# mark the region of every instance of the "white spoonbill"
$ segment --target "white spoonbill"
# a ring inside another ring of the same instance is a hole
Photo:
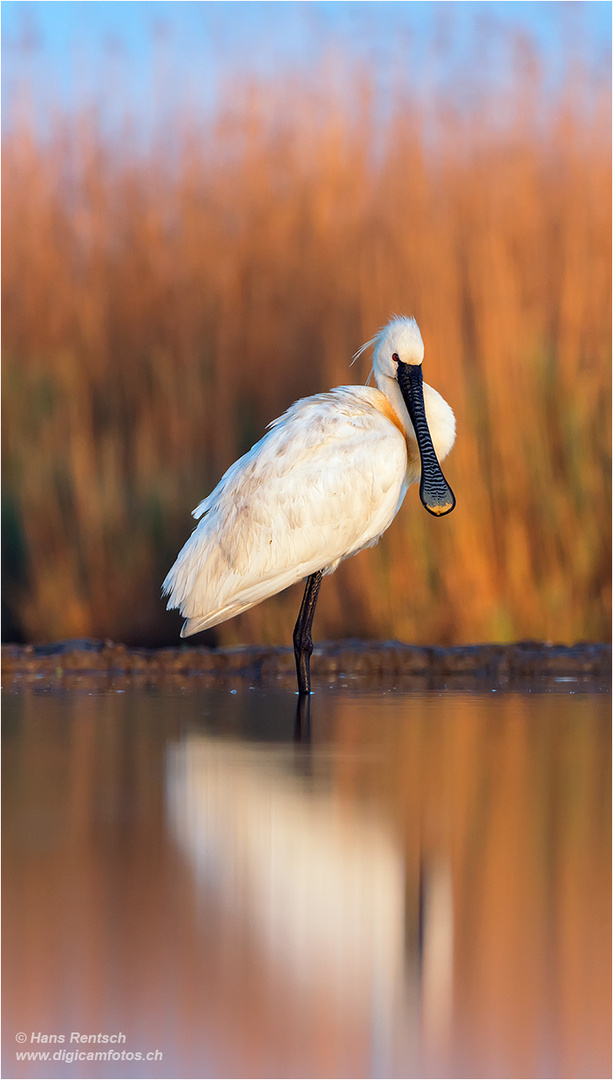
[[[180,636],[185,637],[219,624],[306,577],[306,588],[293,635],[299,694],[310,693],[311,628],[322,575],[333,572],[341,561],[376,543],[398,513],[409,485],[420,480],[420,498],[427,511],[439,517],[454,509],[456,499],[439,466],[455,441],[454,413],[437,391],[422,381],[423,341],[415,319],[395,316],[359,353],[373,344],[373,370],[377,386],[344,386],[297,401],[280,417],[272,422],[262,440],[228,469],[213,492],[192,512],[199,521],[162,585],[170,608],[178,608],[186,618]]]

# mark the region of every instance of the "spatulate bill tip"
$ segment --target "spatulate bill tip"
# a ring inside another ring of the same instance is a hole
[[[434,493],[422,490],[420,493],[421,499],[425,509],[434,516],[441,517],[446,515],[454,510],[456,503],[455,496],[449,487],[444,493]]]

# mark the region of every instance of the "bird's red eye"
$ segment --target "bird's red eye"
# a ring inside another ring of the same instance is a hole
[[[392,359],[396,364],[399,363],[399,357],[397,353],[396,352],[392,354]]]

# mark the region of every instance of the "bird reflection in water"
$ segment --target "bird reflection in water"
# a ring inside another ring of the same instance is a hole
[[[301,1062],[308,1075],[406,1075],[411,1061],[416,1069],[431,1041],[443,1047],[450,1016],[452,961],[451,875],[443,864],[428,867],[421,882],[408,873],[400,840],[381,811],[365,802],[346,799],[335,788],[335,763],[325,749],[311,747],[309,696],[300,695],[295,717],[295,744],[260,747],[194,734],[169,749],[167,764],[168,811],[174,837],[191,866],[200,900],[217,911],[216,928],[229,943],[242,942],[244,972],[254,973],[258,996],[283,1023],[288,1042],[301,1048]],[[237,977],[236,965],[222,973],[230,985]],[[336,1055],[334,1071],[326,1057],[332,1046]]]

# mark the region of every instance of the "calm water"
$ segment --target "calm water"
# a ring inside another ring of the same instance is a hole
[[[316,692],[311,702],[310,731],[295,722],[296,697],[286,691],[73,691],[4,694],[4,1077],[289,1077],[610,1077],[610,1048],[610,696],[573,692],[572,681],[552,693],[512,694]],[[16,1060],[16,1053],[49,1053],[47,1061]]]

